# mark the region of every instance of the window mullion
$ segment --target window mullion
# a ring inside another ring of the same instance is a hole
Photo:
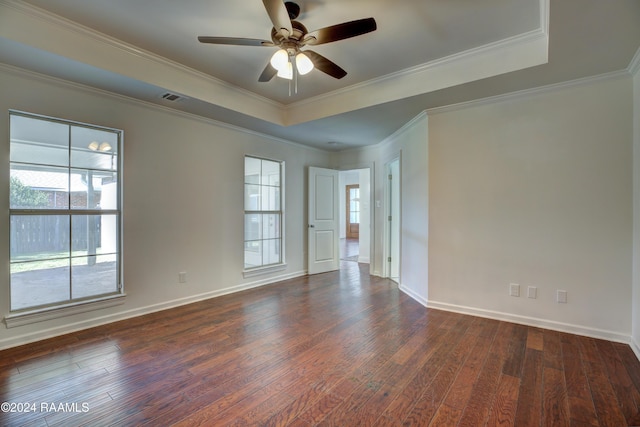
[[[73,301],[73,264],[72,260],[73,246],[73,216],[70,210],[71,208],[71,196],[72,192],[71,183],[71,172],[72,146],[71,127],[69,124],[68,129],[68,152],[67,175],[68,184],[67,185],[67,207],[69,219],[69,248],[68,246],[69,254],[69,301]]]

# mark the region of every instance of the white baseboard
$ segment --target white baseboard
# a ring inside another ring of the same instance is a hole
[[[515,323],[579,335],[619,342],[627,344],[631,344],[631,337],[617,332],[548,320],[476,308],[428,300],[405,286],[400,285],[399,289],[424,306],[429,308],[470,315]],[[636,343],[634,350],[640,360],[640,353],[639,348]]]
[[[370,257],[366,256],[359,256],[358,259],[358,263],[364,263],[369,264],[370,262]]]
[[[426,307],[428,306],[428,300],[422,296],[414,292],[414,291],[407,287],[402,284],[399,284],[399,289],[403,292],[408,295],[413,299],[420,303],[422,305]]]
[[[429,301],[425,298],[400,283],[399,288],[400,290],[425,307],[452,312],[514,323],[546,329],[569,333],[612,341],[627,344],[631,347],[640,362],[640,345],[631,336],[612,331],[559,322],[543,319],[517,315],[513,314],[488,310],[433,301]]]
[[[630,346],[634,352],[639,361],[640,361],[640,344],[637,342],[636,342],[632,337],[630,341]]]
[[[544,319],[482,309],[445,303],[433,301],[429,301],[425,307],[436,309],[470,315],[498,320],[562,332],[623,343],[630,344],[631,336],[613,331],[587,327]]]
[[[27,344],[34,342],[59,336],[102,325],[140,316],[197,302],[229,294],[263,286],[286,280],[303,276],[307,274],[307,271],[300,271],[234,286],[210,292],[200,294],[129,310],[72,323],[69,323],[62,326],[41,330],[0,340],[0,350]]]

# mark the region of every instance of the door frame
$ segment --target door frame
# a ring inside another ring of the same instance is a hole
[[[365,162],[361,163],[341,165],[337,170],[340,172],[344,172],[354,170],[360,170],[365,169],[369,170],[369,223],[369,237],[370,237],[368,258],[369,262],[369,275],[379,275],[379,270],[376,270],[375,257],[377,236],[374,235],[377,228],[375,223],[377,207],[379,207],[375,200],[376,183],[375,162]]]
[[[391,263],[387,260],[392,256],[391,251],[392,238],[391,235],[392,230],[391,223],[388,219],[390,215],[397,218],[398,240],[398,252],[396,257],[398,262],[398,284],[401,285],[401,279],[402,271],[401,267],[402,263],[402,203],[402,154],[400,150],[397,155],[390,158],[384,165],[384,173],[383,177],[384,181],[383,191],[384,197],[384,213],[383,222],[384,222],[382,243],[383,247],[383,260],[382,277],[391,278]],[[398,212],[392,215],[391,197],[392,183],[388,178],[391,166],[396,160],[398,163],[398,175],[397,179],[398,185]]]

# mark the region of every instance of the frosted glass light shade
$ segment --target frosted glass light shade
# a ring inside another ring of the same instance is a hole
[[[110,151],[113,147],[107,142],[98,143],[97,141],[92,141],[88,146],[89,149],[93,151],[97,151],[104,152]]]
[[[285,79],[292,80],[293,78],[293,65],[291,62],[287,62],[285,66],[278,70],[277,76]]]
[[[289,61],[287,50],[281,49],[274,53],[274,54],[271,58],[270,63],[275,69],[279,71],[286,68],[288,66],[286,65]]]
[[[314,66],[313,62],[303,53],[301,52],[296,55],[296,66],[298,71],[300,75],[304,75],[308,73],[313,70]]]

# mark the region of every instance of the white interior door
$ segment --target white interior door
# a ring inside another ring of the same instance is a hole
[[[308,274],[315,274],[339,269],[339,199],[338,170],[310,167],[308,171]]]

